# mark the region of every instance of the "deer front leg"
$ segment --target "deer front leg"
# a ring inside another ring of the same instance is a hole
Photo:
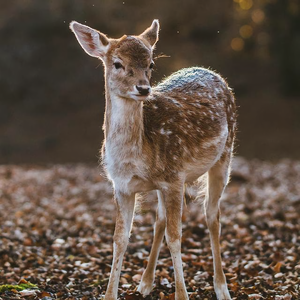
[[[113,259],[110,277],[107,289],[104,300],[117,300],[118,287],[123,258],[125,252],[128,244],[132,223],[135,201],[135,195],[126,195],[119,192],[115,192],[115,198],[117,211],[117,215],[114,235],[113,252]]]
[[[148,295],[151,292],[153,285],[155,273],[155,270],[158,258],[161,245],[163,241],[166,224],[166,215],[163,197],[162,193],[158,190],[157,192],[158,196],[158,203],[157,214],[154,232],[154,239],[149,258],[149,261],[145,271],[144,272],[141,281],[139,285],[138,290],[144,297]]]
[[[165,202],[166,212],[166,239],[172,258],[174,268],[175,284],[175,300],[189,300],[186,288],[183,273],[183,268],[181,256],[181,247],[182,225],[183,198],[183,183],[178,184],[170,186],[162,190]]]

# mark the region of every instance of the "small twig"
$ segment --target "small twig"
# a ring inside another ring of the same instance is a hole
[[[154,56],[154,60],[156,60],[160,58],[170,58],[171,56],[163,54],[161,54],[157,55],[155,58]]]

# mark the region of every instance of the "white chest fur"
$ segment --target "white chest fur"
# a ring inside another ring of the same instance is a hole
[[[147,180],[146,168],[141,156],[139,148],[138,146],[125,147],[126,143],[122,142],[123,141],[117,139],[113,142],[108,140],[105,144],[105,150],[104,161],[108,177],[112,182],[115,190],[121,191],[127,194],[149,190],[151,190],[152,186]]]

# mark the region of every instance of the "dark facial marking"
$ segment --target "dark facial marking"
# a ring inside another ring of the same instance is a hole
[[[149,61],[151,58],[151,49],[148,48],[143,42],[136,38],[131,36],[130,36],[121,40],[118,47],[117,52],[117,53],[123,57],[125,57],[132,62],[131,64],[136,67],[141,68],[148,68],[149,66]]]

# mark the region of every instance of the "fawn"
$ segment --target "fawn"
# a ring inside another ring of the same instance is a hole
[[[157,261],[164,234],[171,254],[174,267],[176,289],[175,300],[187,300],[188,296],[184,280],[181,253],[181,236],[184,184],[193,182],[202,175],[207,173],[207,187],[205,205],[205,212],[209,230],[214,263],[214,287],[218,300],[231,299],[222,267],[219,240],[220,233],[219,212],[219,201],[229,177],[236,123],[235,100],[230,88],[221,76],[207,69],[195,67],[180,70],[152,89],[150,85],[151,72],[153,68],[153,50],[158,40],[159,26],[158,20],[154,20],[151,26],[138,36],[125,35],[118,39],[108,38],[105,34],[74,21],[69,24],[79,43],[86,53],[103,61],[105,70],[106,103],[104,125],[104,141],[102,149],[102,157],[106,172],[113,185],[117,214],[113,247],[113,260],[109,282],[104,300],[116,300],[123,258],[129,241],[135,204],[135,193],[157,190],[158,204],[153,245],[151,251],[148,264],[143,274],[138,290],[145,297],[152,289]]]

